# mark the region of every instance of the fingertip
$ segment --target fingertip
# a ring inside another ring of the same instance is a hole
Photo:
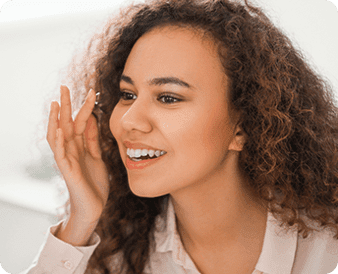
[[[55,104],[53,100],[50,105],[50,112],[52,112],[55,108]]]
[[[95,91],[92,89],[90,89],[89,93],[88,91],[87,99],[93,99],[95,96]]]
[[[49,115],[50,121],[54,121],[53,122],[58,118],[59,109],[59,105],[58,102],[54,101],[52,101],[50,106]]]
[[[52,101],[51,104],[51,109],[54,110],[58,107],[59,107],[59,103],[56,101]]]
[[[63,85],[60,86],[60,91],[61,95],[67,93],[65,94],[70,93],[70,91],[68,87],[69,86]]]

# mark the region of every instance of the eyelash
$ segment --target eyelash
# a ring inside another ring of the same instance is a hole
[[[165,104],[172,104],[182,101],[181,99],[174,97],[170,94],[168,93],[161,93],[159,96],[159,98],[168,98],[166,99],[170,98],[170,100],[175,100],[174,102],[164,103]],[[125,95],[133,95],[133,94],[128,92],[120,91],[118,95],[119,100],[124,99],[122,100],[128,101],[131,99],[125,99]]]

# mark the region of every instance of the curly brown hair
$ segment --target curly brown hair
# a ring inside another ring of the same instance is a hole
[[[248,137],[240,156],[241,167],[251,179],[250,184],[260,198],[269,204],[269,210],[287,228],[297,224],[298,232],[303,232],[303,239],[315,230],[302,219],[301,214],[318,223],[321,227],[333,229],[335,233],[334,239],[338,239],[338,218],[337,214],[338,192],[338,148],[337,144],[338,118],[332,88],[315,70],[308,65],[301,52],[294,47],[291,42],[270,20],[261,9],[246,2],[226,0],[152,0],[145,3],[133,5],[121,10],[119,14],[110,19],[104,31],[93,37],[85,53],[74,59],[68,70],[76,108],[81,105],[88,91],[92,88],[99,94],[94,112],[98,120],[103,159],[109,171],[110,193],[105,209],[95,230],[102,240],[90,259],[87,268],[88,273],[109,273],[109,265],[114,256],[122,255],[123,259],[117,260],[121,271],[128,273],[142,273],[148,260],[154,239],[155,219],[164,210],[163,205],[169,195],[153,198],[136,197],[129,189],[126,170],[120,156],[118,146],[109,128],[109,120],[112,112],[118,101],[119,83],[127,58],[135,42],[143,35],[156,27],[171,25],[201,30],[212,37],[216,45],[227,76],[230,80],[231,105],[240,113],[239,125]]]

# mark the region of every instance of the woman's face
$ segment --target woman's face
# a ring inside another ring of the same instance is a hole
[[[136,42],[126,62],[120,84],[120,90],[125,92],[114,109],[110,121],[110,129],[117,141],[120,153],[127,170],[129,185],[134,194],[143,197],[157,197],[208,182],[213,175],[222,171],[227,163],[226,159],[235,134],[234,127],[229,118],[227,94],[227,79],[224,73],[214,45],[210,40],[205,39],[188,29],[170,27],[158,28],[144,35]],[[149,147],[167,152],[155,160],[134,162],[128,158],[127,151],[128,147],[143,149]],[[126,141],[135,145],[125,144]]]

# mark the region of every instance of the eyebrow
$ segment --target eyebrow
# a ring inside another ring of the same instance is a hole
[[[169,84],[173,84],[188,88],[192,89],[193,88],[191,85],[184,81],[176,77],[160,77],[158,78],[154,78],[149,81],[148,82],[149,85],[161,86],[162,85]],[[121,81],[123,81],[130,84],[134,85],[134,83],[132,79],[129,76],[123,75],[122,74],[120,82]]]

